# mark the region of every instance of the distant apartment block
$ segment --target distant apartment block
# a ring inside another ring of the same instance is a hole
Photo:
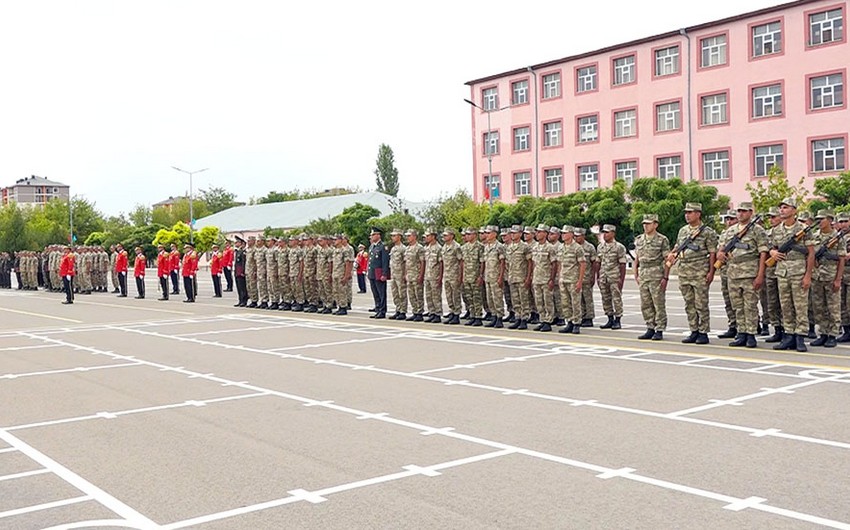
[[[801,0],[578,55],[469,81],[472,117],[474,196],[479,201],[488,197],[488,187],[499,200],[510,203],[525,195],[549,197],[611,185],[616,178],[631,181],[642,176],[701,181],[738,202],[746,198],[745,184],[763,179],[774,164],[782,167],[793,181],[804,175],[810,189],[815,178],[831,177],[847,169],[847,150],[850,121],[846,90],[850,52],[846,31],[847,2]],[[492,160],[492,177],[487,162]]]
[[[0,189],[0,199],[2,199],[2,205],[6,205],[11,202],[15,202],[19,204],[42,205],[53,199],[57,199],[68,201],[70,196],[69,186],[43,177],[31,176],[32,177],[17,180],[14,185]]]

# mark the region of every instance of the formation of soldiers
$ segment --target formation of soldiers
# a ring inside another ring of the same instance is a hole
[[[12,274],[16,276],[18,289],[25,290],[37,290],[42,287],[50,291],[58,292],[63,290],[62,282],[59,272],[59,265],[65,245],[48,245],[42,252],[32,251],[18,251],[12,256],[5,252],[0,255],[0,288],[12,288]],[[75,285],[77,293],[82,294],[108,291],[107,279],[110,268],[109,256],[103,248],[98,246],[81,246],[75,248],[77,273]]]

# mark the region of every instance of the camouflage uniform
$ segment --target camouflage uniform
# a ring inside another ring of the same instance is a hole
[[[530,305],[531,291],[526,285],[529,271],[529,262],[531,258],[531,248],[525,241],[519,240],[511,243],[505,247],[506,253],[507,277],[516,316],[521,321],[528,322],[531,317],[531,309]],[[510,231],[517,234],[522,228],[515,225]]]
[[[260,307],[267,307],[269,298],[268,281],[268,265],[266,257],[267,251],[265,244],[265,238],[259,238],[255,249],[256,269],[258,296],[258,300],[260,303]]]
[[[769,248],[766,232],[761,225],[756,224],[749,229],[745,235],[741,236],[739,243],[726,257],[726,264],[723,268],[728,276],[729,294],[736,316],[737,329],[740,334],[755,335],[759,324],[759,314],[758,310],[759,296],[753,286],[753,282],[759,274],[761,260]],[[719,238],[718,246],[723,246],[747,225],[739,223],[726,229]],[[742,203],[741,207],[747,208],[748,203]]]
[[[449,242],[444,243],[442,250],[443,272],[443,279],[447,303],[450,314],[458,318],[462,311],[461,288],[460,278],[461,272],[461,263],[464,257],[459,243],[453,239]],[[443,235],[455,233],[453,229],[446,229]]]
[[[484,245],[482,258],[484,265],[484,278],[488,303],[491,312],[496,319],[494,322],[498,324],[504,316],[504,304],[503,277],[499,279],[503,272],[503,266],[506,255],[504,245],[495,239],[494,241],[487,241]],[[488,229],[490,233],[498,231],[498,227],[490,226]]]
[[[273,245],[266,248],[265,254],[266,260],[266,268],[268,291],[270,309],[278,309],[280,297],[280,285],[278,271],[278,263],[279,253],[277,245],[277,239],[269,239]]]
[[[514,317],[515,311],[513,300],[508,278],[507,269],[507,260],[506,258],[505,273],[503,276],[503,284],[502,289],[504,296],[504,303],[508,312],[510,317]],[[501,242],[507,252],[507,246],[511,243],[512,239],[510,234],[509,229],[501,229],[500,234],[502,239]]]
[[[767,322],[777,330],[777,334],[772,339],[768,339],[768,342],[778,342],[781,340],[782,326],[782,311],[780,303],[776,273],[775,267],[765,267],[765,295],[767,299]],[[774,217],[778,220],[779,213],[778,208],[774,207],[770,209],[768,216]],[[773,236],[774,228],[772,225],[766,232],[769,244],[773,241]]]
[[[553,298],[554,323],[561,325],[563,322],[563,309],[558,277],[556,278],[552,294]],[[560,240],[560,231],[561,230],[554,226],[550,228],[549,235],[549,242],[555,247],[556,255],[556,261],[563,245]],[[554,236],[554,234],[558,234],[558,236]]]
[[[844,332],[838,339],[838,342],[850,342],[850,262],[845,258],[845,265],[843,275],[841,290],[841,322]],[[846,212],[838,214],[838,221],[846,227],[848,222],[850,222],[850,214]],[[850,232],[845,237],[843,244],[846,252],[850,255]]]
[[[552,279],[553,269],[556,265],[557,259],[557,250],[555,246],[544,239],[543,241],[538,241],[531,245],[533,269],[532,276],[532,283],[535,303],[540,313],[541,325],[549,326],[554,320],[554,306],[553,289],[549,288],[549,283]],[[538,225],[537,232],[548,232],[549,228],[544,225]]]
[[[280,285],[280,308],[286,310],[291,308],[292,296],[291,278],[289,272],[289,247],[287,238],[282,238],[277,250],[277,267],[278,278]]]
[[[482,250],[482,245],[477,241],[467,241],[461,247],[463,263],[463,280],[462,284],[464,303],[469,314],[471,321],[475,319],[480,319],[482,314],[482,301],[480,288],[478,284],[481,270]],[[470,234],[475,232],[473,228],[467,228],[463,234]]]
[[[319,302],[324,306],[326,313],[329,313],[335,299],[333,288],[332,269],[334,262],[335,248],[327,245],[327,237],[321,235],[319,238],[320,243],[317,252],[316,270],[318,294],[317,294]],[[337,278],[341,281],[342,275]],[[344,266],[344,262],[340,265]]]
[[[289,258],[289,272],[292,297],[292,301],[295,310],[301,308],[305,302],[305,293],[303,279],[303,271],[304,249],[301,245],[306,237],[303,233],[298,239],[294,237],[290,239]]]
[[[689,248],[685,249],[678,259],[678,274],[679,288],[685,302],[685,308],[691,333],[707,334],[710,330],[709,294],[709,286],[706,282],[707,275],[713,266],[711,254],[717,251],[718,236],[712,228],[706,226],[694,240]],[[678,232],[676,243],[676,248],[687,239],[691,234],[700,229],[686,224]]]
[[[600,260],[599,279],[599,286],[602,298],[603,309],[609,320],[621,318],[623,313],[622,296],[620,284],[621,274],[620,265],[626,263],[626,248],[615,239],[608,243],[603,240],[597,248],[598,259]],[[616,228],[611,225],[604,225],[603,232],[609,227],[613,232]]]
[[[303,281],[306,301],[310,307],[311,312],[318,304],[318,283],[316,273],[317,268],[318,250],[314,243],[313,237],[307,238],[307,245],[304,249]]]
[[[736,312],[731,299],[729,290],[728,271],[728,267],[723,266],[717,272],[721,280],[721,291],[724,302],[724,307],[727,317],[727,321],[728,331],[718,336],[720,338],[727,338],[736,337],[738,328]],[[724,234],[728,227],[737,225],[737,211],[729,209],[726,213],[721,215],[721,220],[724,227]],[[731,223],[732,219],[736,222]],[[721,240],[723,234],[720,235]]]
[[[646,338],[652,338],[656,335],[649,336],[649,331],[662,332],[666,330],[667,323],[666,300],[666,286],[662,286],[662,280],[668,279],[664,262],[670,250],[670,243],[666,236],[656,231],[651,237],[644,232],[635,238],[635,265],[639,286],[642,314],[647,330]],[[643,222],[659,222],[656,214],[648,214],[643,217]]]
[[[827,250],[820,259],[816,261],[816,267],[813,272],[812,293],[814,320],[818,327],[821,338],[810,343],[814,346],[824,345],[830,347],[835,345],[832,340],[827,345],[826,340],[837,338],[841,317],[840,290],[834,291],[833,286],[837,276],[839,267],[839,261],[846,259],[846,247],[840,239],[832,248]],[[812,238],[814,245],[815,252],[827,243],[830,239],[839,233],[832,227],[828,233],[821,230],[816,231]],[[820,210],[816,219],[823,217],[834,220],[834,213],[829,210]],[[842,281],[843,276],[837,279]]]
[[[581,243],[585,251],[586,261],[587,265],[585,271],[582,287],[582,317],[583,325],[592,325],[592,321],[595,317],[594,287],[595,283],[595,277],[594,266],[599,260],[596,246],[586,240]],[[586,229],[577,227],[574,231],[574,236],[586,237]]]
[[[532,247],[535,243],[535,237],[534,239],[535,232],[533,227],[529,226],[524,226],[521,240],[527,244],[530,252]],[[534,297],[533,287],[530,284],[527,288],[528,294],[528,302],[532,321],[538,320],[537,309]]]
[[[348,263],[354,264],[355,254],[353,247],[347,243],[341,242],[336,248],[332,249],[331,260],[331,279],[333,290],[333,300],[340,309],[347,307],[350,302],[349,297],[351,293],[351,286],[350,277],[347,282],[345,279],[345,271]],[[329,301],[325,305],[327,306],[331,305]]]
[[[581,268],[582,264],[586,264],[586,258],[583,246],[571,239],[560,246],[558,255],[559,269],[559,283],[564,317],[567,323],[573,325],[569,330],[578,333],[582,318],[581,291],[576,291],[577,284],[584,274]],[[573,227],[564,226],[562,231],[572,233]]]
[[[424,284],[428,311],[433,316],[442,318],[442,248],[438,242],[434,241],[424,246],[425,264],[425,273]],[[430,235],[436,238],[436,232],[432,231],[427,231],[426,237]]]
[[[405,248],[400,240],[396,245],[395,242],[389,252],[389,259],[391,275],[390,285],[394,304],[397,315],[406,314],[408,307],[407,290],[408,290],[404,264],[405,266]],[[396,229],[391,232],[391,236],[403,236],[401,230]]]
[[[808,333],[809,326],[808,317],[808,289],[802,289],[802,279],[806,272],[807,253],[815,243],[810,237],[807,237],[786,254],[786,259],[777,261],[775,267],[780,301],[783,317],[783,326],[786,333],[805,337]],[[784,222],[774,227],[772,237],[772,246],[776,249],[800,231],[806,229],[803,224],[796,220],[788,227]]]
[[[258,300],[257,267],[256,237],[249,237],[249,243],[246,250],[246,286],[251,304],[251,306],[256,307]]]
[[[424,285],[419,283],[421,271],[425,265],[425,248],[417,241],[409,244],[405,249],[404,257],[405,261],[405,271],[407,287],[407,295],[411,308],[412,314],[421,316],[424,312],[423,290]]]

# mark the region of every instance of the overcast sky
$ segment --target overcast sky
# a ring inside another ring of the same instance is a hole
[[[387,143],[394,149],[400,174],[401,196],[418,202],[471,185],[470,108],[462,100],[469,95],[468,80],[777,4],[769,0],[718,0],[696,4],[670,0],[635,2],[593,2],[526,0],[475,2],[332,1],[314,2],[187,0],[149,0],[134,2],[115,0],[30,0],[2,2],[0,17],[0,186],[33,174],[64,182],[109,215],[128,211],[137,203],[147,204],[188,192],[188,178],[170,168],[210,169],[194,179],[195,189],[216,186],[235,192],[242,201],[271,191],[349,186],[375,189],[373,172],[379,143]]]

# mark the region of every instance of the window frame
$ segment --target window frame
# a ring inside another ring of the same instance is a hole
[[[749,144],[750,156],[750,180],[761,181],[767,178],[767,174],[759,177],[756,173],[757,164],[756,155],[756,149],[766,147],[781,146],[783,150],[783,170],[787,167],[788,153],[787,140],[776,140]]]
[[[698,125],[698,129],[722,127],[729,126],[731,122],[730,103],[730,89],[725,89],[725,90],[702,93],[697,95],[698,113],[699,118]],[[726,99],[725,108],[726,120],[722,122],[707,124],[703,121],[704,116],[703,111],[704,104],[703,99],[707,97],[719,96],[720,95],[725,95]]]
[[[576,116],[575,119],[576,130],[575,141],[576,146],[590,145],[599,143],[601,138],[600,121],[600,116],[598,112],[590,113]],[[585,141],[581,141],[581,128],[580,121],[583,119],[592,117],[596,119],[596,138],[593,140]]]
[[[697,71],[710,70],[727,67],[729,66],[731,61],[730,52],[731,47],[730,36],[730,31],[724,31],[708,34],[697,37],[697,45],[696,47],[697,59],[696,63],[697,67]],[[725,36],[725,62],[712,65],[704,65],[702,59],[703,41],[709,39],[721,36]]]
[[[674,133],[683,131],[683,99],[681,98],[658,101],[653,103],[653,129],[655,135],[660,135]],[[659,130],[658,111],[659,106],[672,104],[677,102],[679,106],[678,114],[679,116],[679,127],[673,129]]]
[[[540,102],[547,102],[563,98],[564,89],[563,82],[563,73],[561,69],[558,69],[540,73]],[[558,95],[554,96],[546,97],[546,83],[545,78],[551,75],[558,75]]]
[[[804,43],[804,49],[807,51],[843,44],[847,39],[846,11],[844,3],[838,3],[827,6],[820,7],[805,11],[803,14],[804,34],[805,38]],[[811,24],[810,20],[811,16],[826,12],[840,10],[842,18],[842,35],[841,39],[831,41],[826,43],[816,44],[811,44]]]
[[[541,134],[542,142],[540,142],[542,150],[562,148],[565,144],[564,139],[564,127],[562,119],[554,119],[552,120],[548,120],[541,123]],[[556,123],[560,125],[559,137],[560,141],[557,145],[547,145],[547,141],[546,126]]]
[[[587,63],[574,67],[574,78],[575,86],[574,95],[584,95],[599,92],[599,79],[600,75],[599,66],[599,62]],[[595,81],[593,89],[581,91],[579,89],[579,71],[591,67],[595,69]]]
[[[481,87],[481,107],[480,111],[486,113],[495,111],[499,109],[499,94],[498,85],[490,85]],[[488,97],[486,97],[484,93],[491,90],[495,91],[495,106],[492,108],[489,107],[487,101],[488,101]]]
[[[704,183],[731,182],[733,177],[732,173],[733,167],[733,163],[732,150],[731,146],[726,146],[722,147],[719,147],[700,150],[698,156],[700,171],[699,180]],[[705,155],[725,152],[727,153],[727,160],[728,173],[725,178],[715,179],[706,179],[705,170]]]
[[[634,158],[616,159],[612,161],[612,171],[613,179],[615,182],[619,179],[618,172],[618,164],[634,163],[634,174],[632,178],[632,182],[626,182],[630,186],[639,177],[639,173],[640,163],[638,157],[632,157]]]
[[[654,47],[651,49],[653,80],[666,79],[682,75],[682,45],[680,41],[676,41]],[[657,71],[657,52],[674,47],[678,48],[678,63],[676,72],[669,74],[663,74],[659,75]]]
[[[785,55],[785,51],[787,47],[787,43],[785,27],[785,17],[782,15],[776,17],[765,19],[748,24],[747,28],[749,41],[748,46],[748,58],[749,62],[764,60]],[[781,47],[780,51],[767,54],[755,55],[755,28],[771,24],[778,23],[780,27],[779,28]]]
[[[811,176],[821,177],[825,175],[842,173],[848,169],[848,137],[849,135],[846,131],[845,133],[831,134],[808,137],[807,142],[808,171]],[[815,171],[814,161],[814,143],[818,141],[831,140],[837,140],[838,138],[844,141],[844,169],[827,170],[819,171]]]
[[[610,85],[612,89],[638,84],[638,70],[637,51],[630,51],[630,52],[611,57],[610,62],[611,75],[610,76]],[[616,63],[619,60],[628,58],[630,57],[633,59],[632,68],[633,79],[628,82],[616,83],[617,68]]]
[[[847,109],[847,68],[807,74],[805,83],[806,87],[806,114],[840,111]],[[841,75],[842,79],[842,104],[840,105],[813,109],[812,104],[814,100],[812,87],[811,83],[815,78],[826,77],[831,75]]]
[[[639,136],[639,111],[637,106],[626,107],[612,110],[611,117],[612,123],[611,136],[611,140],[615,141],[633,139],[637,139]],[[626,136],[617,136],[617,113],[628,112],[629,111],[634,111],[633,126],[633,134]]]
[[[599,161],[592,161],[588,162],[575,163],[576,191],[592,191],[601,188],[601,182],[600,165]],[[596,187],[586,189],[582,188],[582,176],[581,169],[586,167],[595,167],[596,181]]]
[[[654,156],[654,165],[653,169],[655,174],[654,176],[663,180],[669,180],[670,178],[666,177],[662,177],[659,171],[659,160],[664,159],[678,157],[679,161],[678,165],[679,169],[679,176],[671,178],[677,178],[684,181],[684,152],[678,152],[666,153]]]
[[[511,130],[512,134],[511,137],[511,141],[512,153],[523,153],[527,152],[531,150],[531,134],[532,124],[528,123],[529,124],[519,124],[512,126]],[[527,149],[516,149],[516,130],[524,128],[528,129],[528,134],[526,139],[527,145]]]
[[[519,78],[511,80],[509,84],[510,90],[510,95],[511,107],[517,107],[526,105],[530,105],[531,102],[530,77],[526,76],[528,77]],[[515,92],[514,85],[522,82],[526,82],[525,93],[525,101],[521,103],[516,102],[514,99]]]
[[[499,129],[490,129],[492,130],[482,132],[482,155],[484,158],[500,156],[501,151],[501,137]],[[496,139],[496,150],[492,153],[488,153],[489,145],[492,145],[492,140],[488,135],[495,135]]]
[[[787,104],[785,96],[785,79],[780,79],[769,81],[748,85],[748,106],[749,122],[759,122],[767,120],[781,119],[785,117]],[[780,89],[781,105],[781,113],[768,116],[755,116],[756,105],[754,93],[755,89],[772,87],[778,85]]]
[[[544,177],[543,196],[551,196],[562,195],[565,193],[564,186],[564,165],[556,165],[542,168]],[[559,191],[549,191],[549,177],[546,172],[555,171],[555,170],[560,171],[558,182],[559,182]]]
[[[512,173],[512,185],[513,197],[517,197],[532,196],[532,172],[530,168],[526,169],[514,170]],[[528,193],[521,194],[517,192],[517,175],[521,174],[527,174],[528,176],[527,184],[528,188]]]

